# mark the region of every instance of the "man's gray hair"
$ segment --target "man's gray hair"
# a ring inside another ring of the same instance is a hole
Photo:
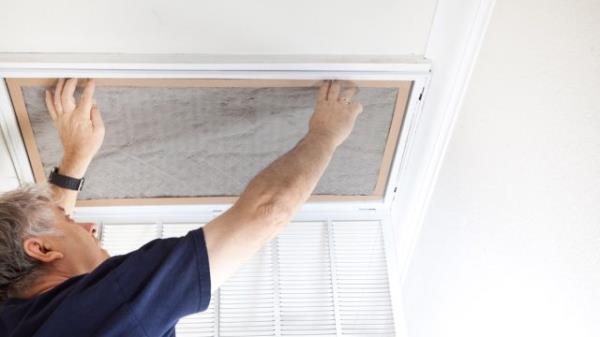
[[[47,185],[30,185],[0,195],[0,303],[4,302],[9,296],[26,288],[35,278],[41,263],[27,255],[23,246],[24,240],[30,237],[54,233],[54,227],[55,217],[53,208],[57,205],[53,198],[52,193]]]

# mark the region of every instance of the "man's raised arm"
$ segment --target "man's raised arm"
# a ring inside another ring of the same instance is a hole
[[[95,87],[95,83],[93,79],[88,80],[78,103],[74,96],[78,81],[75,77],[67,80],[59,79],[53,93],[46,89],[46,105],[57,129],[63,148],[63,157],[58,167],[58,174],[78,179],[83,177],[90,163],[102,144],[105,132],[103,121],[93,98]],[[59,204],[67,214],[71,214],[76,202],[78,191],[67,189],[52,184],[50,185]]]
[[[355,92],[354,86],[342,90],[342,83],[328,81],[321,86],[314,114],[311,118],[308,133],[293,149],[272,163],[255,177],[248,185],[236,203],[227,211],[206,225],[204,231],[209,259],[211,278],[211,287],[213,292],[246,261],[266,243],[277,235],[292,218],[295,213],[309,197],[328,164],[335,150],[350,134],[357,116],[362,110],[361,104],[350,101]]]

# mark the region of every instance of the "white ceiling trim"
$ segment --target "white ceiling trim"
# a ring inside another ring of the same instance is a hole
[[[293,72],[311,72],[317,77],[324,72],[330,75],[334,72],[340,72],[341,75],[349,73],[375,73],[379,75],[390,73],[414,74],[428,72],[431,68],[430,62],[421,56],[400,55],[396,56],[306,55],[244,55],[158,54],[96,54],[74,53],[0,53],[0,77],[55,77],[59,76],[72,77],[124,77],[133,78],[156,77],[163,73],[163,77],[180,78],[205,78],[215,75],[221,77],[248,73],[252,76],[266,72],[281,72],[284,77]]]
[[[22,184],[34,181],[33,175],[28,158],[24,143],[21,137],[19,126],[13,108],[11,99],[5,82],[2,77],[0,80],[0,128],[6,144],[7,149],[15,169],[16,174],[20,184]]]

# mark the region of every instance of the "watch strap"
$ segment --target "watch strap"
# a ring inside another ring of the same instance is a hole
[[[85,178],[78,179],[60,174],[58,167],[54,167],[54,169],[52,170],[48,179],[49,182],[57,186],[67,189],[76,191],[80,191],[82,189],[85,179]]]

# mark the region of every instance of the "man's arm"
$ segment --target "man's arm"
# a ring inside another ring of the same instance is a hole
[[[315,111],[310,121],[309,132],[293,149],[272,163],[255,177],[248,185],[236,203],[227,211],[206,225],[204,231],[209,258],[212,291],[216,289],[267,242],[275,237],[292,218],[295,213],[309,197],[328,164],[335,150],[350,134],[357,116],[362,110],[361,104],[350,101],[355,91],[354,86],[341,91],[341,83],[327,81],[320,89]]]
[[[79,179],[83,177],[88,167],[103,142],[105,130],[101,116],[93,97],[96,83],[92,79],[88,80],[78,103],[74,96],[78,81],[75,77],[67,80],[59,79],[53,93],[46,89],[46,104],[50,115],[57,129],[63,148],[63,157],[59,167],[59,174]],[[59,205],[70,215],[76,203],[78,192],[50,184],[51,188]]]

